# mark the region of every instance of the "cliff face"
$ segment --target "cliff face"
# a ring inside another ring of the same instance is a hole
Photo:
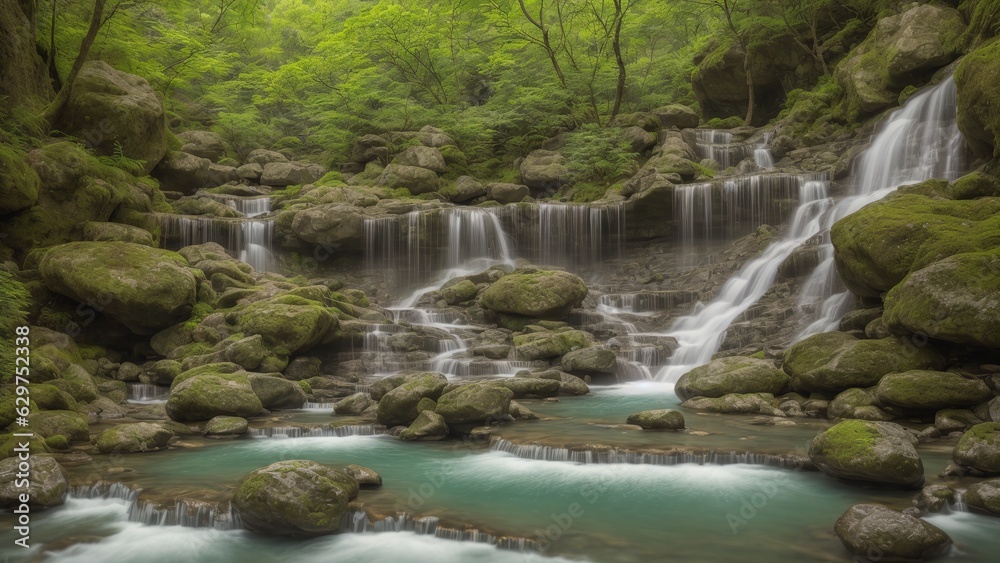
[[[7,97],[7,103],[11,106],[30,105],[47,101],[53,94],[42,59],[38,56],[33,34],[34,26],[30,18],[31,14],[26,14],[17,0],[0,0],[0,97]]]

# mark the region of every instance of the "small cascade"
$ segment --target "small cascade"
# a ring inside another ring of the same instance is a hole
[[[165,403],[169,397],[171,388],[162,386],[146,384],[131,383],[127,385],[127,401],[133,403],[148,404]]]
[[[702,159],[709,159],[718,162],[724,170],[730,167],[735,166],[745,159],[753,156],[754,147],[747,143],[734,143],[732,134],[728,131],[711,129],[699,129],[696,133],[696,148],[699,155]]]
[[[75,498],[94,499],[116,499],[131,503],[135,501],[141,489],[130,486],[120,482],[116,482],[100,480],[90,485],[70,487],[69,495]]]
[[[693,292],[683,291],[657,291],[655,292],[644,292],[629,294],[604,294],[599,297],[597,309],[601,313],[611,314],[648,315],[659,312],[669,312],[694,301],[696,296]]]
[[[214,242],[223,246],[230,255],[248,263],[258,272],[274,271],[277,266],[277,261],[272,252],[274,221],[270,219],[242,219],[197,217],[160,214],[159,218],[166,247],[178,249],[186,246]]]
[[[353,510],[344,515],[341,528],[342,532],[360,533],[411,532],[421,535],[430,535],[442,539],[488,544],[493,545],[500,549],[516,551],[536,551],[539,547],[535,541],[521,537],[498,536],[476,529],[459,529],[440,526],[438,517],[431,516],[416,518],[406,513],[380,519],[372,520],[365,511]]]
[[[748,464],[789,469],[814,469],[807,458],[788,454],[782,455],[732,451],[686,451],[644,452],[624,450],[614,448],[602,449],[572,449],[532,444],[518,444],[495,436],[490,443],[490,450],[509,454],[524,459],[557,462],[568,462],[580,464],[610,464],[661,465],[668,466],[685,464],[714,465]]]
[[[335,402],[318,402],[306,401],[301,408],[304,410],[329,410],[334,408]]]
[[[219,530],[231,530],[243,528],[238,518],[227,503],[215,503],[192,499],[179,498],[171,505],[161,505],[154,501],[140,498],[131,504],[128,511],[128,520],[152,526],[177,526],[199,528],[211,528]]]
[[[755,147],[753,156],[756,166],[763,170],[769,170],[774,168],[774,160],[770,149],[770,145],[773,137],[773,131],[768,131],[761,142]]]
[[[232,208],[245,217],[250,218],[265,215],[271,211],[271,202],[270,197],[266,196],[260,197],[248,197],[219,194],[203,194]]]
[[[824,251],[827,257],[809,278],[800,298],[800,308],[813,307],[818,309],[818,317],[797,336],[797,341],[810,335],[835,329],[843,315],[850,310],[854,299],[839,280],[832,256],[833,251],[828,232],[836,221],[890,194],[899,187],[935,178],[955,180],[963,173],[965,142],[957,122],[957,93],[954,79],[949,77],[943,82],[912,97],[903,107],[896,110],[887,118],[858,162],[853,179],[853,194],[838,203],[824,221],[823,228],[825,240]]]
[[[536,252],[526,253],[541,265],[565,267],[582,273],[605,261],[620,256],[625,232],[625,217],[623,205],[590,206],[546,203],[538,205],[538,230]]]
[[[281,426],[254,428],[248,430],[247,435],[253,438],[263,438],[286,439],[324,437],[373,436],[379,436],[387,434],[387,429],[380,425],[347,425],[336,427],[323,426],[307,427]]]

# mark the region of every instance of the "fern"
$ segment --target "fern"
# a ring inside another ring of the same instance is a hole
[[[98,157],[99,162],[107,166],[115,167],[135,176],[140,176],[144,175],[145,160],[134,159],[124,155],[122,145],[117,141],[115,141],[114,150],[114,154],[110,156],[102,156]]]

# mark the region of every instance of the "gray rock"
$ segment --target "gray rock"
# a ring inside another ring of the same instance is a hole
[[[325,173],[325,169],[320,165],[298,162],[271,162],[263,166],[263,172],[260,179],[261,184],[272,186],[282,186],[308,184],[318,181]]]
[[[913,488],[921,486],[924,480],[923,464],[914,446],[917,439],[899,425],[887,422],[874,422],[855,420],[847,420],[839,423],[816,436],[810,443],[809,458],[820,470],[829,475],[847,480],[894,485]]]
[[[518,203],[531,194],[528,186],[508,183],[491,183],[486,186],[488,199],[493,200],[501,204]]]
[[[264,166],[271,163],[281,163],[288,162],[288,159],[281,153],[264,149],[255,149],[248,154],[245,160],[245,163],[255,163]]]
[[[987,474],[1000,474],[1000,423],[993,422],[974,425],[961,437],[953,452],[953,458],[956,463],[963,466],[972,468]]]
[[[242,179],[252,182],[259,182],[263,173],[263,165],[253,162],[239,166],[236,170],[237,175]]]
[[[685,421],[683,416],[679,411],[668,409],[642,411],[631,415],[627,418],[626,424],[635,425],[645,429],[656,429],[679,430],[685,428]]]
[[[437,148],[425,146],[415,146],[408,148],[394,158],[393,163],[403,166],[417,167],[427,169],[439,174],[443,174],[448,170],[443,156]]]
[[[10,457],[0,461],[0,508],[17,508],[21,506],[20,495],[26,493],[30,495],[30,505],[32,509],[51,507],[61,505],[65,502],[69,489],[68,474],[56,460],[50,456],[34,454],[31,461],[30,478],[27,489],[18,485],[22,477],[18,476],[20,460],[16,457]]]
[[[952,544],[950,537],[940,529],[918,518],[904,514],[881,505],[869,504],[857,504],[848,509],[836,522],[834,530],[847,549],[856,555],[872,559],[878,559],[910,561],[921,561],[946,553]]]
[[[185,131],[176,136],[184,143],[180,150],[199,157],[207,159],[213,162],[217,162],[226,154],[226,145],[222,138],[219,134],[209,131]]]
[[[167,151],[165,156],[157,164],[151,174],[160,182],[160,188],[165,191],[174,191],[189,195],[194,193],[201,189],[209,186],[211,161],[184,152],[174,151]]]

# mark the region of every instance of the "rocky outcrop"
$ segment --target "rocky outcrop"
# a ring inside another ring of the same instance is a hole
[[[875,113],[896,104],[900,93],[907,85],[921,83],[930,73],[954,60],[960,53],[959,38],[966,28],[961,14],[952,8],[930,4],[920,4],[902,13],[880,19],[867,39],[837,65],[834,76],[846,94],[848,109],[865,114]]]
[[[142,171],[149,173],[163,157],[167,148],[166,136],[167,128],[163,104],[154,90],[143,78],[118,71],[106,63],[98,60],[85,62],[75,81],[68,101],[57,119],[56,128],[67,134],[83,139],[88,145],[103,155],[115,155],[118,151],[126,157],[143,161]]]
[[[873,422],[857,420],[847,420],[839,423],[816,436],[811,442],[809,448],[809,459],[822,471],[828,475],[846,480],[885,484],[913,488],[919,488],[924,482],[923,464],[914,446],[917,440],[899,425],[887,422]]]
[[[43,282],[50,290],[84,303],[94,304],[99,311],[116,319],[138,334],[152,334],[187,318],[195,304],[197,289],[197,278],[182,256],[172,252],[129,243],[105,242],[74,242],[48,249],[41,260],[38,268]]]
[[[961,61],[956,70],[955,77],[958,95],[958,125],[978,157],[989,159],[1000,155],[1000,114],[997,110],[1000,105],[1000,95],[996,87],[1000,80],[1000,42],[994,41],[973,51]]]
[[[232,498],[233,509],[247,528],[258,533],[283,536],[308,537],[330,534],[339,531],[342,518],[347,511],[349,502],[359,495],[359,485],[355,479],[343,471],[308,460],[291,460],[278,462],[256,470],[247,475],[237,487]]]
[[[226,153],[226,147],[225,143],[220,135],[214,132],[208,131],[199,131],[186,131],[178,134],[177,137],[183,144],[180,149],[180,151],[191,154],[195,156],[207,159],[214,163],[219,161]]]
[[[763,393],[778,394],[788,386],[789,378],[785,373],[774,367],[773,362],[751,358],[737,357],[727,357],[712,361],[681,376],[675,386],[675,392],[682,401],[696,396],[711,397],[719,397],[731,393]]]
[[[972,407],[993,398],[993,393],[981,379],[965,377],[955,373],[921,370],[912,370],[907,372],[887,375],[881,379],[876,390],[876,396],[880,402],[913,411],[931,411],[951,407]]]
[[[175,151],[167,151],[166,155],[159,163],[153,171],[153,175],[160,183],[162,189],[169,191],[174,191],[190,195],[205,187],[209,187],[210,179],[211,161],[185,152]]]
[[[906,561],[923,561],[947,553],[953,542],[945,532],[923,520],[876,504],[858,504],[849,508],[837,521],[834,528],[835,532],[849,551],[860,558],[874,559],[873,554],[877,554],[879,560]]]

